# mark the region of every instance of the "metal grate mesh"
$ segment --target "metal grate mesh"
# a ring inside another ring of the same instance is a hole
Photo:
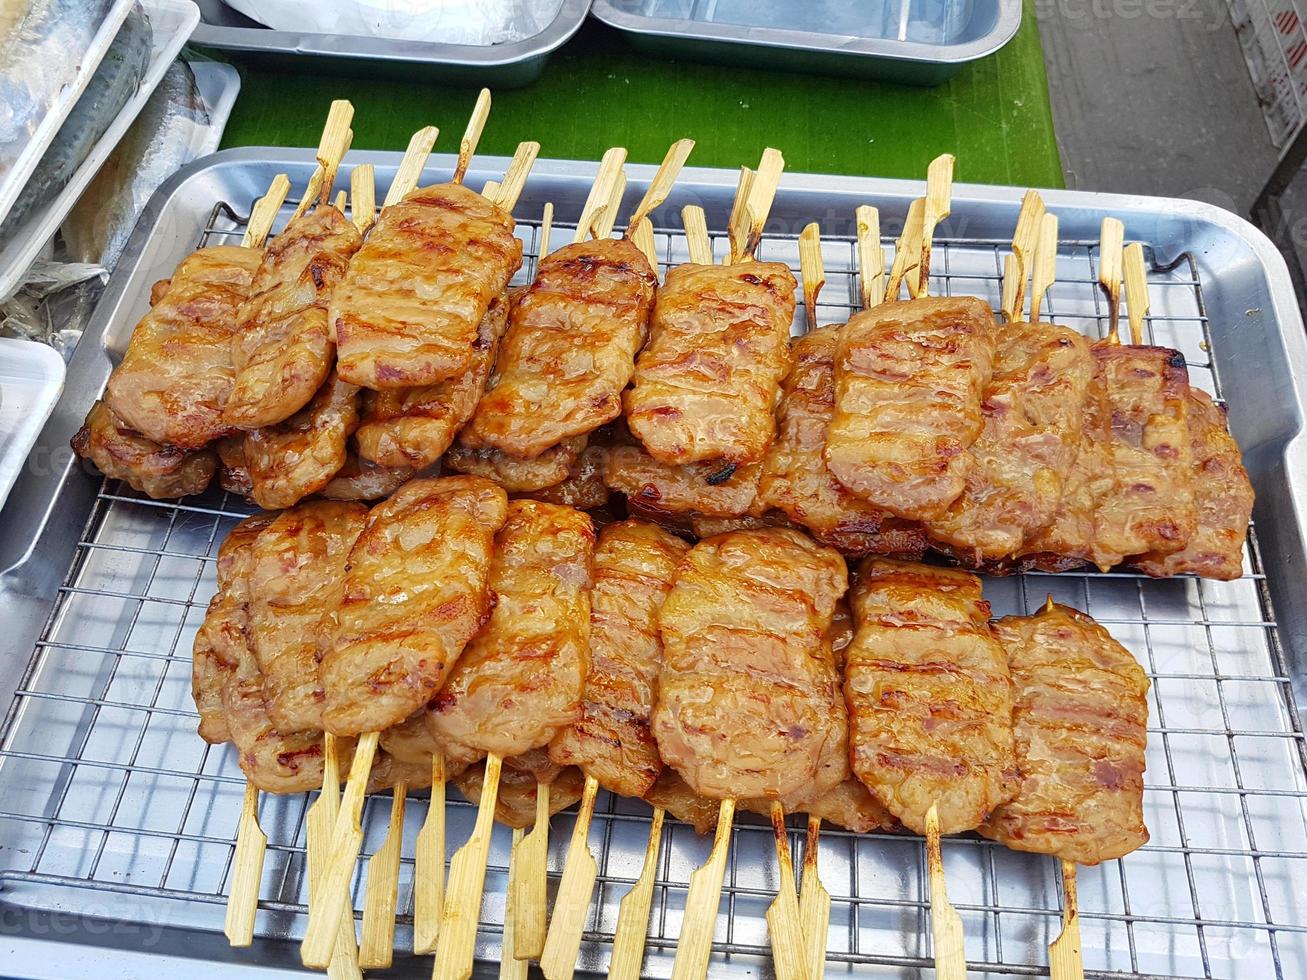
[[[217,491],[179,505],[145,500],[113,480],[101,486],[52,615],[21,683],[0,744],[0,879],[12,899],[142,924],[219,929],[243,784],[233,753],[198,740],[189,687],[191,642],[213,588],[216,547],[249,507]],[[1091,613],[1140,658],[1153,682],[1145,805],[1153,841],[1127,858],[1080,871],[1079,882],[1085,962],[1091,975],[1294,976],[1307,957],[1307,935],[1293,881],[1307,871],[1307,755],[1253,531],[1242,579],[1234,582],[1154,581],[1128,573],[1039,575],[987,580],[986,593],[997,615],[1035,611],[1047,594]],[[827,830],[819,852],[822,877],[834,899],[828,944],[831,976],[876,963],[878,976],[914,976],[931,961],[924,845],[918,838]],[[1060,886],[1055,859],[1012,852],[980,838],[960,837],[943,846],[950,893],[962,916],[975,975],[1010,976],[1046,973],[1046,945],[1059,932]],[[736,825],[716,937],[713,976],[754,975],[768,967],[764,912],[777,882],[770,830],[745,816]],[[648,826],[647,806],[601,794],[589,839],[599,859],[599,884],[579,965],[603,971],[621,897],[639,872]],[[258,934],[293,938],[303,931],[305,887],[304,818],[311,796],[264,797],[260,814],[269,842]],[[1187,254],[1170,266],[1150,268],[1149,339],[1184,351],[1194,383],[1220,394],[1195,262]],[[663,841],[650,932],[649,976],[668,975],[690,872],[704,860],[710,842],[670,820]],[[1106,330],[1106,309],[1095,286],[1094,244],[1066,241],[1046,310],[1060,322],[1100,337]],[[944,239],[936,245],[933,291],[975,294],[997,304],[1004,242]],[[828,279],[817,310],[822,323],[846,320],[857,299],[853,244],[833,237],[822,244]],[[492,847],[478,955],[498,959],[509,834],[498,827]],[[409,944],[413,842],[427,802],[413,799],[407,808],[397,944]],[[244,222],[233,208],[215,206],[200,243],[236,241]],[[365,810],[365,858],[384,838],[390,799],[373,797]],[[462,801],[449,803],[449,848],[467,839],[474,810]],[[766,238],[759,257],[799,265],[794,237]],[[556,880],[573,817],[554,818],[549,866]],[[657,235],[664,266],[689,257],[679,233]],[[528,257],[521,279],[533,274],[538,225],[520,222]],[[399,967],[427,971],[424,961],[400,958]],[[803,834],[791,831],[797,860]]]

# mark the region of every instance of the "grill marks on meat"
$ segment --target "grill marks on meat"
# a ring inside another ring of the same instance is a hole
[[[645,339],[657,279],[642,252],[627,239],[604,239],[568,245],[542,259],[535,281],[517,297],[488,390],[467,429],[468,443],[476,448],[493,448],[522,459],[531,459],[565,439],[587,434],[621,413],[621,394],[633,374],[636,354]]]
[[[662,646],[658,628],[659,611],[690,545],[656,526],[627,520],[604,528],[595,551],[590,621],[590,668],[586,677],[579,719],[557,735],[549,747],[550,757],[559,765],[576,765],[608,789],[624,797],[644,797],[663,768],[651,730],[650,719],[662,658]]]
[[[982,599],[980,579],[965,572],[870,558],[859,567],[851,599],[856,626],[854,641],[846,650],[845,682],[853,771],[894,816],[915,833],[924,833],[926,812],[937,803],[941,833],[950,834],[972,829],[1015,791],[1012,728],[1012,691],[1006,656],[988,623],[989,605]]]
[[[529,493],[559,485],[568,478],[587,443],[585,435],[566,440],[533,459],[522,460],[493,449],[474,449],[460,443],[451,448],[444,458],[444,465],[454,471],[480,476],[494,481],[511,493]]]
[[[827,430],[824,457],[831,473],[845,487],[878,508],[910,521],[938,517],[964,490],[968,450],[983,430],[981,403],[991,375],[996,329],[989,306],[977,299],[966,298],[927,298],[883,305],[856,315],[842,328],[834,362],[835,409]]]
[[[348,438],[358,424],[358,389],[336,377],[334,372],[304,409],[282,422],[247,433],[243,449],[245,467],[250,481],[250,496],[258,505],[267,509],[286,508],[325,488],[346,463]]]
[[[792,344],[792,367],[781,388],[776,437],[763,460],[755,509],[777,509],[795,523],[804,526],[821,542],[836,548],[846,555],[884,554],[919,558],[925,551],[925,533],[920,527],[894,518],[848,491],[827,469],[823,456],[827,429],[835,409],[834,364],[840,328],[829,325],[795,339]]]
[[[411,481],[370,511],[363,530],[349,556],[334,645],[321,662],[321,680],[326,696],[324,727],[339,735],[381,730],[408,718],[438,691],[463,648],[487,617],[493,599],[488,585],[494,533],[505,521],[507,502],[503,490],[474,476]]]
[[[187,451],[153,442],[129,427],[101,400],[92,406],[83,425],[70,442],[76,455],[91,461],[106,477],[123,480],[136,490],[156,499],[176,498],[203,492],[211,481],[217,466],[214,454],[207,450]]]
[[[752,510],[756,501],[760,467],[759,463],[733,464],[720,459],[675,466],[660,462],[639,446],[619,445],[610,448],[604,470],[604,480],[609,488],[625,494],[631,505],[642,511],[673,515],[695,514],[707,517],[725,518],[743,516]]]
[[[328,301],[362,242],[357,228],[333,205],[324,204],[301,216],[269,243],[252,283],[251,294],[240,309],[240,329],[233,341],[232,357],[236,372],[234,385],[223,413],[228,424],[243,429],[254,429],[280,422],[304,407],[324,383],[332,366],[334,351],[327,315]]]
[[[153,442],[182,449],[197,449],[232,430],[223,413],[235,379],[231,345],[238,328],[238,310],[248,294],[262,251],[238,246],[215,246],[192,253],[177,267],[165,291],[133,331],[124,359],[110,376],[105,398],[112,411],[133,429]]]
[[[1095,510],[1092,561],[1105,571],[1128,557],[1146,553],[1165,554],[1181,550],[1197,530],[1198,516],[1194,498],[1191,442],[1187,421],[1188,378],[1182,355],[1169,348],[1098,343],[1092,348],[1104,384],[1110,426],[1105,467],[1094,481]]]
[[[435,736],[457,759],[460,749],[476,757],[491,752],[507,758],[546,745],[562,727],[576,722],[589,660],[590,606],[594,533],[589,517],[570,508],[523,499],[508,503],[507,518],[495,539],[489,582],[496,600],[488,622],[469,644],[431,705],[427,720]]]
[[[455,436],[471,416],[483,394],[507,320],[509,302],[506,293],[492,301],[478,328],[469,369],[460,375],[427,387],[364,392],[362,396],[362,420],[354,436],[359,454],[364,458],[384,467],[423,469],[435,463],[449,448]]]
[[[992,380],[982,402],[983,429],[966,454],[965,489],[941,516],[928,522],[928,534],[967,564],[983,565],[1018,553],[1028,535],[1048,525],[1055,517],[1079,447],[1088,386],[1095,369],[1088,342],[1077,332],[1057,325],[1018,323],[1006,325],[999,336]]]
[[[999,807],[979,829],[981,833],[1017,850],[1050,854],[1072,862],[1091,865],[1125,855],[1148,841],[1142,810],[1149,681],[1131,654],[1087,615],[1056,604],[1032,617],[1005,617],[995,626],[1008,654],[1015,695],[1013,716],[1020,781],[1017,797]]]
[[[272,722],[282,731],[321,729],[323,694],[318,677],[320,660],[334,639],[335,613],[340,601],[348,555],[364,525],[368,509],[360,504],[316,501],[283,512],[255,538],[249,574],[251,641],[265,682],[265,699]]]
[[[632,388],[623,395],[628,425],[655,460],[668,464],[686,464],[709,460],[743,463],[760,461],[773,437],[773,408],[780,383],[788,369],[788,340],[795,308],[796,280],[784,264],[752,262],[726,266],[685,264],[670,270],[656,297],[649,342],[637,359]]]
[[[478,328],[493,298],[502,294],[521,263],[522,245],[514,236],[514,221],[509,214],[463,185],[441,184],[415,190],[397,204],[385,209],[333,294],[329,316],[337,345],[339,374],[348,382],[372,389],[409,388],[430,385],[465,373],[471,365]]]
[[[1224,411],[1203,391],[1191,388],[1187,392],[1187,420],[1191,441],[1192,481],[1198,517],[1197,529],[1180,551],[1146,554],[1136,561],[1137,567],[1154,578],[1193,573],[1206,578],[1229,580],[1241,577],[1243,566],[1243,549],[1254,502],[1254,494],[1237,445],[1228,430]]]
[[[729,533],[700,542],[687,555],[659,616],[664,656],[652,726],[664,763],[675,768],[695,793],[713,798],[779,798],[791,806],[797,797],[813,797],[833,788],[840,779],[825,763],[847,737],[845,719],[838,709],[839,681],[827,634],[836,603],[847,587],[847,571],[839,554],[787,528]]]

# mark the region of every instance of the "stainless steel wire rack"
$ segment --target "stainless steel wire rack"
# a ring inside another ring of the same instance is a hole
[[[115,481],[101,481],[53,606],[5,720],[0,751],[0,897],[35,920],[105,921],[104,944],[151,950],[168,927],[216,939],[194,956],[290,969],[305,920],[305,813],[313,796],[261,797],[261,820],[269,841],[257,928],[259,952],[227,951],[219,935],[244,781],[230,747],[208,747],[197,737],[190,691],[190,646],[213,588],[216,548],[249,505],[217,491],[179,503],[149,501]],[[1152,681],[1145,809],[1152,840],[1134,855],[1079,872],[1084,959],[1089,976],[1298,977],[1307,963],[1307,908],[1299,885],[1307,868],[1307,750],[1254,527],[1239,581],[1151,580],[1128,572],[1022,576],[985,581],[995,615],[1035,611],[1048,594],[1091,614],[1137,655]],[[828,939],[829,975],[916,977],[932,965],[924,845],[917,837],[827,829],[820,840],[820,875],[834,898]],[[1061,929],[1058,862],[965,835],[944,841],[950,895],[962,915],[972,975],[1002,977],[1046,974],[1046,946]],[[778,879],[769,827],[745,816],[735,826],[710,973],[713,977],[769,975],[765,912]],[[580,960],[582,971],[605,972],[619,901],[639,872],[648,830],[648,807],[604,793],[589,838],[599,862],[598,884]],[[1185,352],[1193,382],[1220,395],[1222,386],[1198,264],[1188,251],[1159,264],[1151,249],[1149,339]],[[645,971],[654,978],[669,975],[689,874],[705,859],[710,842],[669,820],[661,850]],[[1095,286],[1095,243],[1069,239],[1060,244],[1057,282],[1045,307],[1052,318],[1096,337],[1106,332],[1106,308]],[[935,248],[933,292],[977,295],[997,303],[1005,242],[945,237]],[[821,323],[846,320],[858,297],[853,243],[833,234],[822,243],[828,280],[818,303]],[[429,959],[404,956],[410,940],[414,838],[427,802],[411,798],[406,807],[396,970],[429,975]],[[508,833],[495,829],[477,957],[497,961],[505,891]],[[241,232],[249,198],[215,206],[196,245],[235,240]],[[390,799],[371,797],[365,809],[365,858],[383,841]],[[782,232],[766,236],[759,257],[798,265],[797,239]],[[556,884],[573,815],[554,817],[550,845],[551,888]],[[447,807],[450,850],[467,838],[475,811],[456,799]],[[664,266],[688,258],[680,233],[663,229],[656,235]],[[539,223],[529,217],[518,225],[528,253],[521,279],[532,275]],[[798,825],[790,833],[796,859],[802,854]],[[354,881],[355,909],[361,908],[361,870]]]

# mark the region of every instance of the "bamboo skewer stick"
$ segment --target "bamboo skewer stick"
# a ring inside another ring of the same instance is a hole
[[[416,955],[435,952],[443,908],[445,877],[445,831],[446,773],[443,753],[436,751],[432,759],[432,783],[427,815],[416,841],[414,876],[414,933],[413,950]]]
[[[480,139],[491,108],[491,92],[483,87],[480,92],[460,143],[460,148],[452,182],[456,184],[462,183]]]
[[[339,807],[339,765],[335,736],[324,732],[324,787],[307,814],[306,830],[309,872],[309,897],[312,904],[319,891],[322,874],[329,857],[331,837]],[[338,924],[338,933],[327,970],[330,980],[344,980],[361,977],[357,942],[352,908],[346,908],[341,914]]]
[[[514,941],[511,950],[506,950],[505,955],[521,960],[538,960],[544,950],[546,934],[547,876],[547,859],[550,815],[549,810],[550,792],[548,784],[537,782],[536,790],[534,826],[521,842],[514,846],[510,859],[514,884],[507,896],[507,902],[512,905],[514,921]]]
[[[927,192],[923,214],[921,254],[919,268],[918,288],[912,292],[913,297],[928,296],[932,242],[937,224],[949,216],[951,208],[951,193],[955,158],[950,154],[942,154],[930,163],[927,174]]]
[[[1114,345],[1120,345],[1119,320],[1123,256],[1122,251],[1124,228],[1122,222],[1114,218],[1106,217],[1102,219],[1100,233],[1100,256],[1098,281],[1107,298],[1108,304],[1109,328],[1107,342]]]
[[[573,243],[584,242],[593,232],[594,237],[601,237],[596,230],[596,226],[610,208],[615,187],[620,177],[624,185],[623,168],[627,153],[624,147],[613,147],[606,151],[601,160],[599,168],[578,220]]]
[[[904,281],[912,282],[918,280],[914,272],[919,266],[925,205],[925,198],[919,198],[910,203],[902,231],[896,242],[894,256],[889,275],[885,296],[886,301],[894,302],[898,300],[900,289]],[[909,288],[910,295],[914,295]]]
[[[635,227],[666,200],[678,175],[695,144],[693,139],[682,139],[671,145],[643,197],[632,213],[628,222],[627,236],[630,237]]]
[[[498,975],[499,980],[527,980],[529,972],[528,962],[514,957],[510,952],[515,947],[516,917],[511,899],[505,905],[500,964]],[[514,892],[519,868],[510,856],[506,893],[511,896]],[[510,854],[515,854],[520,847],[524,834],[522,828],[513,828]]]
[[[857,252],[860,275],[859,287],[861,304],[864,310],[873,308],[885,300],[886,278],[884,263],[884,252],[880,237],[879,212],[874,206],[861,205],[856,210]]]
[[[735,799],[726,799],[721,802],[712,849],[706,863],[690,875],[681,930],[672,973],[672,980],[702,980],[706,977],[729,847],[735,809]]]
[[[652,269],[656,272],[658,268],[658,257],[651,221],[646,217],[642,219],[632,227],[628,229],[628,237],[644,254]]]
[[[1042,218],[1034,259],[1031,289],[1030,323],[1039,323],[1044,298],[1054,281],[1057,255],[1059,222],[1056,214],[1046,213]]]
[[[351,219],[360,234],[365,236],[376,218],[375,181],[375,169],[373,164],[359,164],[351,170],[350,181]]]
[[[237,947],[248,947],[252,942],[267,841],[258,821],[258,790],[253,783],[247,781],[237,830],[231,877],[231,884],[225,915],[224,931],[231,945]],[[285,174],[278,174],[272,181],[266,194],[253,204],[241,244],[244,248],[260,248],[266,240],[289,191],[291,183]]]
[[[432,980],[467,980],[472,972],[476,933],[484,887],[488,851],[503,759],[495,753],[486,757],[480,801],[475,825],[469,839],[454,855],[450,864],[447,893],[443,910]]]
[[[1123,268],[1128,317],[1132,344],[1138,346],[1144,343],[1143,328],[1150,304],[1145,263],[1142,244],[1135,242],[1124,249],[1123,258]]]
[[[728,221],[728,261],[734,262],[737,256],[743,256],[748,232],[748,221],[746,203],[756,173],[748,167],[741,167],[736,191]]]
[[[1050,980],[1083,980],[1084,976],[1082,948],[1076,884],[1077,868],[1073,862],[1062,860],[1061,865],[1064,895],[1063,912],[1063,929],[1055,941],[1049,945]]]
[[[784,160],[780,151],[770,147],[764,150],[757,171],[748,182],[747,193],[742,210],[738,216],[733,213],[732,223],[735,234],[731,236],[731,264],[752,259],[760,243],[764,226],[771,209],[784,167]]]
[[[1012,253],[1015,264],[1015,291],[1011,306],[1004,304],[1003,309],[1010,322],[1020,319],[1025,305],[1025,292],[1033,270],[1037,245],[1040,235],[1045,208],[1041,196],[1035,190],[1028,190],[1023,197],[1012,241]]]
[[[799,251],[804,301],[806,332],[812,332],[818,328],[817,309],[818,296],[826,281],[820,243],[820,229],[818,223],[814,222],[805,227],[799,236]]]
[[[439,134],[437,127],[426,127],[413,134],[383,202],[383,209],[399,202],[416,187],[427,160]]]
[[[620,902],[609,970],[609,980],[639,980],[646,941],[658,853],[660,848],[664,811],[660,806],[653,810],[649,838],[640,875],[630,890]]]
[[[772,800],[770,814],[780,875],[777,896],[768,908],[766,913],[774,970],[778,980],[803,980],[807,975],[805,946],[800,917],[796,887],[786,828],[784,810],[779,801]]]
[[[935,974],[938,980],[966,980],[966,967],[963,931],[960,917],[948,899],[942,862],[941,839],[936,805],[932,804],[926,815],[926,836],[933,948],[935,964]]]
[[[494,203],[505,211],[511,213],[515,206],[540,150],[540,143],[532,141],[524,141],[519,144],[493,199]]]
[[[351,144],[353,135],[350,125],[354,112],[352,104],[346,100],[334,100],[331,105],[316,154],[317,166],[311,175],[303,197],[291,217],[291,222],[300,217],[313,203],[325,203],[330,194],[340,162]]]
[[[360,735],[338,814],[332,832],[332,845],[327,865],[322,876],[319,898],[309,909],[309,921],[301,948],[301,959],[305,966],[322,970],[328,965],[336,936],[335,928],[341,913],[348,908],[349,886],[362,842],[363,835],[360,821],[365,790],[380,736],[376,731]]]
[[[1007,323],[1013,323],[1020,319],[1023,303],[1018,297],[1023,285],[1019,281],[1020,261],[1012,252],[1004,256],[1000,306]]]
[[[393,959],[396,908],[398,892],[398,878],[403,837],[404,809],[407,787],[402,780],[393,786],[392,806],[387,836],[382,846],[370,859],[367,865],[365,900],[359,956],[361,966],[366,969],[389,969]]]
[[[609,199],[604,211],[593,224],[593,236],[596,240],[600,240],[609,238],[615,225],[627,184],[627,178],[624,171],[619,171],[617,177],[613,182]]]
[[[547,980],[564,980],[573,976],[580,945],[598,871],[597,864],[588,846],[588,832],[592,820],[598,788],[597,780],[587,775],[554,906],[554,910],[541,960],[541,968]]]
[[[807,826],[807,837],[799,899],[799,914],[806,953],[806,974],[809,980],[822,980],[825,971],[827,939],[831,907],[831,896],[820,880],[818,865],[818,853],[821,818],[809,815]]]
[[[713,255],[704,212],[702,208],[696,205],[687,205],[682,211],[683,226],[691,263],[709,265],[713,263]]]

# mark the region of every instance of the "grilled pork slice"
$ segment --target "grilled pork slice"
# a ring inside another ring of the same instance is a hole
[[[510,214],[463,185],[443,184],[414,190],[400,202],[385,209],[334,292],[328,316],[337,343],[338,372],[347,382],[373,389],[411,388],[430,385],[464,374],[472,364],[477,330],[492,300],[502,294],[521,263],[522,244],[514,235],[515,224]]]
[[[356,452],[347,446],[345,462],[320,492],[323,497],[334,500],[371,501],[387,497],[415,476],[414,470],[406,467],[383,467],[359,458]]]
[[[249,573],[250,603],[250,638],[265,684],[265,700],[272,723],[281,731],[321,730],[324,695],[319,680],[319,663],[334,639],[335,615],[342,593],[347,558],[367,519],[367,508],[361,504],[315,500],[283,512],[260,532],[254,543]]]
[[[628,426],[654,459],[669,465],[715,460],[734,464],[760,461],[774,434],[773,409],[780,383],[788,369],[788,342],[795,306],[796,280],[785,264],[750,262],[725,266],[686,264],[671,269],[657,294],[648,343],[637,359],[632,387],[623,395]]]
[[[625,797],[644,797],[663,767],[649,724],[662,657],[662,647],[658,626],[659,611],[690,545],[658,527],[636,521],[627,521],[607,526],[600,535],[595,553],[591,602],[590,669],[586,679],[579,720],[556,735],[549,748],[550,757],[560,765],[576,765],[606,788]]]
[[[1254,494],[1237,445],[1228,430],[1224,411],[1203,391],[1191,387],[1188,391],[1187,421],[1190,433],[1195,503],[1198,513],[1198,527],[1183,549],[1172,553],[1147,553],[1134,563],[1149,576],[1160,577],[1192,573],[1207,578],[1230,580],[1240,578],[1243,570],[1243,552],[1254,502]]]
[[[108,478],[122,480],[138,491],[154,499],[170,499],[203,492],[209,486],[217,466],[214,454],[207,450],[188,451],[161,445],[145,438],[118,418],[102,400],[92,406],[83,425],[73,437],[71,445],[77,455],[90,461]]]
[[[845,684],[853,771],[894,816],[915,833],[924,833],[928,808],[936,804],[942,834],[972,830],[1016,790],[1012,732],[1012,688],[1006,656],[989,625],[989,605],[982,599],[980,580],[969,573],[876,558],[865,560],[859,568],[851,602],[857,629],[852,644],[846,649]]]
[[[603,480],[609,447],[595,442],[592,436],[591,440],[569,469],[567,477],[560,483],[529,493],[532,499],[571,507],[581,510],[592,510],[606,506],[609,500],[609,491]]]
[[[363,392],[361,424],[354,435],[360,456],[381,466],[423,469],[435,463],[449,448],[455,436],[472,414],[484,392],[499,342],[507,323],[508,299],[506,293],[492,301],[478,328],[470,367],[462,374],[427,387]]]
[[[840,328],[828,325],[792,341],[792,366],[782,385],[778,407],[776,437],[763,460],[755,508],[780,510],[794,523],[805,527],[822,543],[836,548],[848,556],[863,556],[873,554],[902,557],[921,557],[927,545],[924,530],[918,525],[898,519],[873,506],[845,488],[827,469],[823,455],[827,429],[835,408],[834,363]]]
[[[348,439],[358,422],[358,389],[332,374],[302,411],[279,423],[246,434],[243,449],[244,462],[250,485],[250,497],[265,510],[286,508],[325,488],[346,463]]]
[[[1050,324],[1013,323],[1000,331],[992,379],[982,401],[983,429],[966,454],[965,489],[941,516],[927,521],[927,531],[936,543],[969,565],[980,566],[1018,554],[1028,536],[1046,527],[1055,517],[1079,449],[1088,388],[1095,368],[1087,340],[1074,330]]]
[[[1191,437],[1188,426],[1188,379],[1183,354],[1167,348],[1112,344],[1105,341],[1094,344],[1092,350],[1103,379],[1110,416],[1110,433],[1107,443],[1107,465],[1094,481],[1094,540],[1091,559],[1103,571],[1115,566],[1128,557],[1149,553],[1160,556],[1182,550],[1197,531],[1198,513],[1194,497]]]
[[[696,515],[723,518],[744,516],[754,510],[761,467],[757,463],[737,464],[720,460],[679,465],[660,463],[642,447],[634,445],[618,445],[610,448],[604,468],[604,481],[610,489],[625,494],[631,504],[644,512],[655,512],[668,515]]]
[[[411,481],[370,511],[363,530],[350,553],[334,644],[321,663],[321,681],[326,697],[324,720],[326,729],[340,735],[380,731],[409,717],[439,690],[464,647],[484,621],[493,602],[488,580],[494,533],[505,521],[507,502],[504,492],[490,482],[469,476]]]
[[[1142,809],[1149,680],[1132,655],[1086,614],[1052,603],[1035,616],[1003,618],[995,627],[1007,651],[1015,693],[1013,716],[1019,785],[1016,797],[997,808],[979,828],[980,833],[1017,850],[1049,854],[1072,862],[1091,865],[1126,855],[1149,840]]]
[[[233,338],[238,330],[238,310],[247,296],[263,251],[240,246],[215,246],[194,252],[177,267],[166,289],[134,330],[126,354],[108,380],[105,401],[118,417],[150,441],[180,449],[197,449],[233,430],[223,413],[235,379],[232,351]]]
[[[690,550],[659,615],[664,654],[652,726],[662,760],[677,770],[695,793],[715,799],[779,799],[792,809],[798,799],[815,797],[837,786],[841,774],[826,762],[845,744],[847,729],[843,712],[838,711],[839,680],[828,636],[835,605],[847,587],[847,572],[842,557],[793,530],[776,528],[729,533],[700,542]]]
[[[469,443],[477,448],[493,448],[518,458],[531,459],[566,439],[587,434],[621,414],[621,394],[633,374],[636,354],[645,340],[657,277],[640,249],[627,239],[603,239],[568,245],[541,260],[535,281],[517,297],[488,390],[468,428]]]
[[[643,798],[650,806],[662,808],[674,818],[688,824],[701,836],[714,828],[718,819],[720,802],[696,794],[673,768],[664,768],[654,784]]]
[[[519,459],[493,449],[473,449],[461,442],[452,447],[444,458],[444,465],[454,471],[480,476],[494,481],[512,493],[528,493],[556,486],[567,480],[586,445],[586,436],[571,438],[530,460]]]
[[[328,301],[362,242],[358,229],[333,204],[322,204],[296,219],[266,246],[249,293],[239,312],[240,329],[233,338],[232,359],[237,374],[223,416],[231,426],[249,430],[281,422],[305,406],[324,383],[333,363],[334,349],[327,317]]]
[[[199,734],[207,743],[220,744],[232,739],[223,699],[223,689],[249,644],[249,596],[248,573],[252,563],[253,545],[258,535],[274,518],[270,515],[255,515],[237,524],[227,535],[220,547],[216,564],[216,590],[209,603],[204,620],[195,637],[193,646],[192,693],[199,715]]]
[[[968,450],[983,430],[982,399],[990,380],[995,347],[995,326],[990,308],[978,299],[945,297],[884,304],[855,315],[841,329],[834,362],[835,406],[826,434],[824,456],[828,469],[844,487],[878,508],[910,521],[938,517],[964,491]]]
[[[496,598],[489,620],[470,643],[430,706],[428,722],[436,739],[458,758],[460,749],[478,756],[492,752],[506,758],[545,746],[560,729],[576,721],[589,662],[590,604],[594,534],[589,517],[568,507],[517,499],[508,503],[507,518],[494,541],[494,556],[490,571],[490,588]]]
[[[551,816],[560,812],[578,801],[583,794],[584,776],[577,768],[550,766],[548,758],[542,750],[534,750],[524,756],[504,759],[498,787],[494,820],[515,830],[534,826],[536,798],[539,785],[547,786],[549,794],[549,812]],[[452,781],[469,803],[479,806],[484,780],[484,762],[479,762],[465,770]]]

